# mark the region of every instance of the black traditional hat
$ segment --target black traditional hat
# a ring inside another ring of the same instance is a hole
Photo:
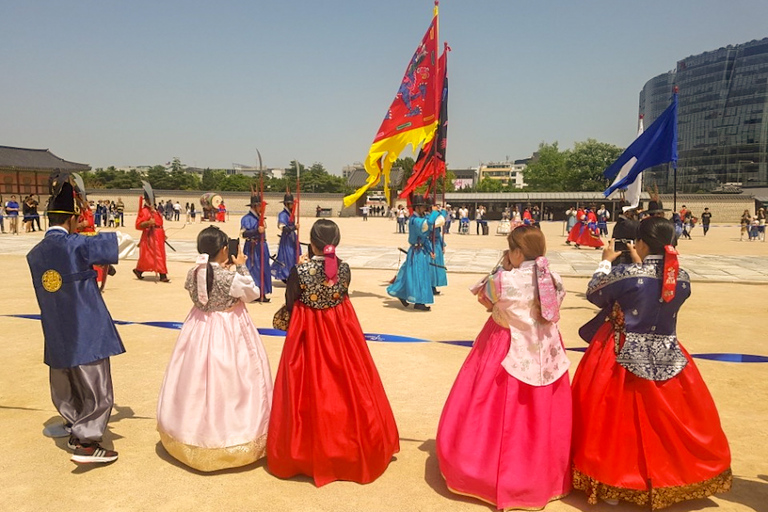
[[[250,199],[250,203],[246,206],[254,207],[255,206],[259,206],[262,202],[261,196],[257,194],[252,194]]]
[[[76,188],[72,185],[71,174],[57,170],[49,175],[49,190],[50,196],[47,207],[47,213],[51,213],[71,215],[79,215],[79,209],[75,200]]]
[[[293,203],[295,202],[294,198],[290,192],[287,192],[284,196],[282,203],[284,204],[287,203]]]
[[[155,198],[153,190],[150,184],[146,181],[142,179],[143,195],[144,199],[146,203],[147,203],[151,206],[155,204]]]
[[[664,209],[661,200],[650,200],[648,204],[648,208],[642,211],[643,214],[651,215],[671,211],[670,209]]]
[[[415,207],[418,206],[427,206],[428,203],[426,201],[423,195],[418,194],[414,194],[411,201],[411,206]]]

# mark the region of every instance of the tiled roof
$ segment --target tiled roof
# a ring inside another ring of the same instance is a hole
[[[52,153],[47,149],[36,149],[20,148],[5,146],[0,146],[0,169],[29,169],[50,170],[57,169],[73,171],[83,171],[90,170],[90,166],[86,164],[71,162],[62,159]]]
[[[348,183],[351,187],[358,188],[363,186],[367,181],[369,175],[365,169],[355,169],[349,177],[348,179]],[[400,168],[391,168],[390,179],[393,188],[399,188],[401,178],[403,174],[403,170]],[[383,190],[383,178],[379,184],[370,190]]]

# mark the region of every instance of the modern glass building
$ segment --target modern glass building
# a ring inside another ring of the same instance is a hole
[[[638,107],[646,128],[659,116],[670,103],[673,87],[678,86],[678,149],[679,153],[677,187],[678,192],[722,191],[742,187],[768,186],[768,40],[767,38],[688,57],[678,62],[676,69],[648,80],[640,94]],[[646,170],[645,183],[655,182],[662,193],[673,191],[673,176],[665,165]]]

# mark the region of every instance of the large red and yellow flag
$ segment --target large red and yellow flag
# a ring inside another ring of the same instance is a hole
[[[389,202],[390,172],[393,164],[408,144],[412,146],[414,154],[419,145],[428,143],[434,135],[437,125],[437,107],[439,90],[437,86],[438,46],[438,7],[436,1],[432,21],[418,48],[411,59],[396,95],[374,139],[364,164],[369,176],[365,185],[352,194],[344,198],[344,206],[350,206],[371,187],[377,185],[383,175],[385,194]]]
[[[446,174],[446,160],[448,117],[447,105],[448,93],[447,64],[447,55],[450,50],[446,42],[445,48],[438,62],[438,89],[442,91],[438,103],[438,124],[435,135],[429,142],[424,144],[414,165],[411,176],[398,197],[405,198],[415,192],[418,187],[432,179],[432,186],[435,186],[438,178]],[[437,194],[436,186],[432,191],[433,197]]]

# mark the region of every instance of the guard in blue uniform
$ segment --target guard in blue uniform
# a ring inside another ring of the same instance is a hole
[[[426,305],[434,302],[431,279],[430,263],[433,262],[428,220],[425,216],[426,202],[423,196],[415,195],[411,203],[415,213],[408,218],[408,233],[410,246],[405,261],[399,270],[396,279],[386,290],[389,295],[398,298],[404,307],[408,307],[409,303],[414,303],[414,309],[425,311],[429,311],[430,307]]]
[[[432,205],[432,210],[427,218],[430,230],[430,240],[434,256],[432,260],[433,264],[429,266],[431,275],[432,290],[434,295],[438,295],[441,293],[436,288],[447,286],[447,271],[445,267],[445,261],[444,254],[445,244],[442,234],[443,226],[446,224],[447,212],[438,205]],[[427,197],[427,202],[432,201]]]
[[[92,265],[118,264],[118,241],[115,233],[103,233],[93,236],[76,235],[78,212],[75,201],[75,188],[70,175],[56,171],[49,178],[50,198],[47,209],[50,226],[43,239],[28,253],[27,258],[40,311],[44,338],[44,363],[50,367],[50,382],[52,401],[65,421],[65,430],[71,432],[68,447],[74,450],[71,460],[78,463],[111,462],[118,458],[117,452],[103,448],[100,444],[113,407],[113,393],[109,357],[123,353],[125,350],[98,287]]]
[[[294,201],[292,194],[286,193],[283,200],[284,208],[278,215],[277,225],[280,232],[280,239],[277,256],[271,267],[272,273],[274,277],[286,283],[291,269],[297,264],[297,245],[298,227],[295,222],[293,211]]]
[[[266,223],[259,227],[262,198],[258,195],[251,195],[250,210],[241,220],[241,234],[244,239],[243,250],[247,257],[246,265],[256,285],[260,287],[261,295],[257,302],[267,302],[271,300],[266,295],[272,294],[272,286],[269,262],[270,255],[265,233]]]

